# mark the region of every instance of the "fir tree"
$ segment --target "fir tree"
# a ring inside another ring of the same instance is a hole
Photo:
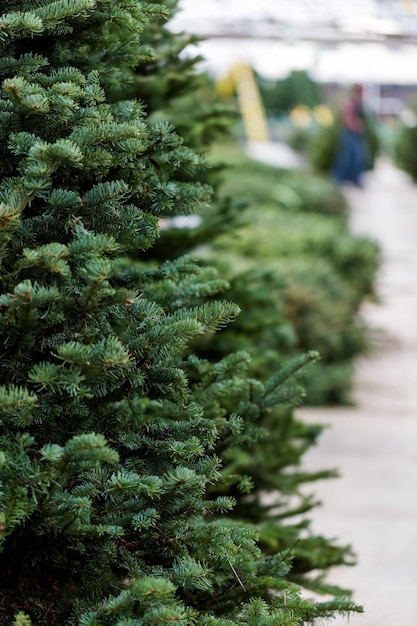
[[[242,396],[235,400],[246,419],[241,422],[242,432],[225,446],[222,440],[215,449],[223,460],[222,481],[209,491],[218,495],[232,495],[236,502],[232,515],[255,524],[263,550],[269,553],[288,550],[292,555],[292,566],[287,578],[317,591],[341,594],[341,590],[324,581],[324,572],[335,565],[353,564],[353,557],[349,547],[337,545],[325,538],[314,536],[304,515],[316,505],[313,497],[301,495],[300,487],[315,480],[334,477],[334,471],[322,471],[313,475],[298,469],[303,453],[317,441],[322,429],[319,425],[307,425],[297,420],[292,407],[302,401],[305,392],[294,379],[318,369],[319,373],[314,380],[316,394],[321,398],[320,376],[328,382],[331,368],[321,375],[322,358],[309,350],[313,342],[304,342],[305,354],[283,363],[282,353],[290,351],[294,354],[292,320],[284,318],[282,311],[277,311],[277,294],[283,291],[283,275],[277,276],[262,259],[252,271],[241,273],[233,277],[227,291],[246,306],[234,323],[214,336],[205,334],[192,341],[192,351],[200,355],[199,366],[205,371],[213,361],[242,348],[251,354],[251,360],[245,355],[240,362],[246,373],[241,386]],[[223,142],[229,138],[227,132],[232,112],[217,101],[214,87],[207,75],[195,74],[199,57],[177,55],[193,38],[163,27],[157,17],[157,26],[146,30],[147,40],[157,48],[157,62],[151,60],[136,66],[132,90],[138,97],[146,96],[146,102],[152,118],[174,121],[177,128],[180,119],[181,134],[198,148],[216,139],[220,131]],[[199,244],[215,244],[222,232],[234,233],[242,220],[244,200],[215,193],[208,209],[198,211],[203,218],[197,226],[164,228],[153,246],[147,251],[147,258],[160,259],[175,258],[178,254],[194,252]],[[263,364],[264,379],[278,369],[278,373],[271,378],[280,388],[277,398],[278,406],[259,406],[259,401],[247,396],[245,380],[261,372],[256,360]],[[326,212],[343,212],[343,200],[332,187],[312,177],[306,181],[303,176],[303,195],[312,196],[311,187],[319,186],[322,193],[315,200],[315,210]],[[169,279],[152,285],[152,295],[171,313],[180,301],[165,296],[176,291],[176,284]],[[211,163],[210,169],[198,172],[198,178],[217,186],[230,177],[230,171],[225,164],[214,167]],[[342,373],[333,364],[334,376],[342,380],[339,385],[345,390],[349,376],[345,368]],[[267,178],[263,183],[271,188],[284,173],[271,169],[271,181]],[[230,397],[224,391],[215,398],[230,408]],[[210,263],[218,261],[219,251],[215,249],[209,256]],[[208,118],[200,115],[203,104],[209,108]],[[170,0],[169,6],[175,9],[176,0]],[[213,269],[206,269],[206,275],[211,276]],[[190,373],[193,381],[195,372],[193,367]]]
[[[187,148],[168,124],[149,125],[138,100],[108,103],[105,93],[131,78],[131,69],[139,58],[151,59],[153,51],[141,43],[140,34],[152,18],[165,13],[164,6],[128,0],[9,1],[1,18],[0,184],[0,329],[2,350],[0,372],[1,455],[0,564],[0,620],[17,626],[65,624],[134,626],[167,623],[229,626],[233,624],[298,624],[355,608],[350,601],[308,602],[288,579],[292,554],[287,550],[265,556],[258,545],[256,527],[226,514],[235,506],[230,495],[206,496],[209,489],[220,482],[222,469],[216,449],[225,452],[241,434],[254,443],[262,434],[250,414],[281,401],[279,376],[263,384],[247,378],[244,355],[230,355],[214,365],[184,354],[189,342],[198,334],[215,331],[239,314],[235,304],[208,298],[226,285],[186,257],[153,266],[140,257],[156,240],[160,217],[193,212],[210,197],[206,186],[183,179],[201,165],[201,158]]]

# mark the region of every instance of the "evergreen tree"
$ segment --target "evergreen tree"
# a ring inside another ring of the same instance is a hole
[[[292,567],[287,577],[317,591],[336,593],[342,592],[324,581],[323,573],[334,565],[352,564],[352,555],[350,549],[313,534],[306,519],[294,521],[296,515],[310,511],[315,505],[314,498],[300,494],[300,486],[318,479],[334,477],[334,471],[323,471],[312,475],[297,469],[307,448],[315,443],[321,431],[321,426],[304,424],[295,417],[292,405],[300,402],[304,394],[303,389],[293,381],[294,376],[320,370],[315,382],[317,397],[324,398],[319,383],[329,379],[329,371],[320,376],[322,362],[310,350],[312,343],[303,346],[304,356],[297,356],[284,367],[282,353],[288,352],[291,320],[280,318],[275,294],[283,291],[283,279],[280,275],[280,285],[273,285],[273,274],[263,260],[253,272],[243,272],[233,278],[227,289],[233,300],[244,304],[245,308],[234,323],[214,336],[205,334],[192,341],[191,350],[196,353],[212,361],[243,348],[250,353],[251,360],[243,359],[248,375],[266,378],[278,369],[282,380],[290,379],[290,384],[280,391],[280,405],[273,410],[271,406],[262,410],[252,402],[245,409],[250,413],[239,439],[235,438],[231,451],[220,444],[216,449],[224,463],[222,483],[211,492],[232,495],[237,502],[232,515],[256,524],[262,547],[267,551],[290,550],[293,556]],[[187,141],[198,149],[217,138],[221,131],[219,152],[229,138],[227,131],[232,119],[231,111],[217,101],[214,86],[207,76],[195,72],[199,57],[178,54],[194,38],[181,33],[174,33],[157,18],[157,23],[145,31],[147,42],[157,49],[157,63],[152,59],[136,66],[131,93],[145,100],[151,119],[174,121]],[[198,225],[181,227],[175,219],[175,228],[164,227],[154,245],[147,252],[147,258],[162,260],[186,253],[195,254],[199,244],[214,245],[214,251],[210,256],[210,263],[214,265],[218,252],[216,242],[222,232],[234,234],[242,219],[244,203],[239,194],[219,194],[224,179],[229,180],[231,175],[230,165],[221,164],[198,172],[198,178],[215,186],[216,191],[209,207],[198,211],[202,218]],[[342,198],[330,185],[314,178],[306,180],[304,175],[302,194],[308,196],[309,208],[326,212],[343,210]],[[175,285],[153,284],[153,297],[158,300],[167,290],[175,292]],[[286,173],[271,169],[270,181],[262,170],[264,187],[273,188],[277,177]],[[350,375],[334,368],[344,392]],[[167,303],[164,297],[160,302],[171,311],[175,309],[175,299]],[[254,424],[264,435],[253,441]],[[245,171],[246,186],[254,184],[253,178]],[[313,184],[320,187],[314,205]],[[268,367],[257,368],[257,359],[264,364],[269,358]],[[297,505],[287,503],[295,494],[299,501]],[[170,0],[170,8],[175,9],[176,0]],[[250,502],[246,494],[251,489]],[[313,361],[315,368],[307,367]]]
[[[292,70],[285,78],[274,81],[267,79],[260,75],[256,74],[258,84],[267,113],[272,116],[279,116],[287,114],[294,107],[301,105],[305,105],[309,107],[313,107],[323,102],[323,96],[319,84],[313,81],[305,70]]]
[[[416,136],[417,132],[417,127],[413,121],[400,124],[394,135],[393,144],[393,155],[396,165],[401,169],[409,174],[415,183],[417,180],[417,157],[415,149]],[[411,116],[415,115],[417,108],[415,104],[413,105]]]
[[[256,418],[289,396],[285,391],[286,376],[277,375],[264,384],[248,378],[245,354],[233,354],[214,364],[184,353],[192,337],[221,328],[239,313],[236,304],[209,299],[226,284],[185,257],[152,266],[141,255],[155,243],[160,218],[193,212],[211,195],[205,185],[184,180],[201,165],[202,158],[189,150],[166,122],[150,126],[137,99],[110,104],[105,96],[132,78],[131,68],[141,59],[146,63],[154,54],[139,35],[159,15],[165,15],[165,6],[129,0],[17,0],[8,2],[1,18],[0,183],[0,329],[2,350],[0,372],[1,451],[0,456],[0,621],[16,626],[68,624],[129,626],[167,623],[229,626],[233,624],[294,625],[357,608],[349,601],[309,602],[288,579],[292,554],[286,549],[265,555],[259,547],[255,526],[227,514],[235,504],[230,495],[208,495],[232,468],[222,467],[217,451],[225,457],[242,436],[253,444],[264,435]]]

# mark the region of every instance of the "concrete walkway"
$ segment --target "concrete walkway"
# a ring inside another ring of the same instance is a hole
[[[356,566],[336,569],[329,574],[328,580],[354,590],[353,599],[364,606],[365,614],[350,616],[350,626],[416,626],[417,622],[417,185],[383,159],[368,177],[363,190],[350,189],[346,191],[352,212],[351,223],[353,232],[368,235],[380,242],[383,253],[383,264],[379,279],[380,305],[366,305],[364,315],[375,336],[375,349],[373,355],[358,362],[353,394],[354,406],[350,408],[304,408],[298,411],[299,417],[307,421],[329,424],[315,448],[305,456],[304,466],[309,469],[337,468],[342,476],[338,479],[317,482],[309,488],[323,504],[311,513],[313,532],[338,539],[340,544],[352,544],[359,562]],[[333,626],[347,625],[346,617],[330,621]]]

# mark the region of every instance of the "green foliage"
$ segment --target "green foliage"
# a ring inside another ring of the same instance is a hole
[[[222,194],[235,197],[240,193],[244,194],[250,206],[240,213],[240,227],[218,236],[213,240],[213,253],[204,249],[204,258],[219,267],[230,283],[228,297],[240,305],[242,312],[234,323],[213,340],[207,336],[198,340],[198,349],[215,358],[235,349],[247,349],[253,360],[253,371],[258,376],[265,376],[278,366],[283,356],[318,350],[322,359],[302,374],[301,379],[307,390],[307,402],[313,404],[348,402],[352,373],[352,360],[368,348],[367,333],[358,311],[365,298],[374,296],[374,282],[379,263],[379,253],[376,244],[368,239],[350,235],[346,220],[346,203],[337,188],[325,179],[297,172],[287,172],[250,160],[229,147],[223,156],[232,163],[220,188]]]
[[[164,220],[194,213],[209,201],[210,189],[193,177],[206,161],[188,148],[167,122],[150,122],[137,99],[117,101],[115,88],[134,80],[138,64],[147,64],[159,54],[147,43],[167,7],[162,3],[102,0],[14,1],[10,2],[1,26],[0,159],[0,334],[1,338],[0,393],[1,446],[0,461],[0,621],[13,626],[79,624],[83,626],[152,625],[166,623],[229,626],[233,624],[298,624],[361,609],[344,597],[321,603],[307,599],[299,584],[324,589],[326,585],[310,576],[312,567],[323,573],[331,564],[347,562],[348,551],[319,538],[302,536],[307,524],[285,526],[282,520],[295,514],[289,497],[297,497],[299,514],[310,509],[309,499],[297,494],[299,485],[316,477],[295,470],[300,457],[319,430],[295,423],[287,405],[298,402],[302,392],[289,378],[316,355],[310,354],[285,364],[263,384],[249,376],[249,355],[239,352],[214,361],[197,357],[191,348],[198,337],[212,333],[237,318],[239,306],[213,297],[226,283],[186,256],[157,264],[149,255]],[[271,459],[252,473],[250,459],[263,454],[260,439],[267,437],[271,416],[276,422],[274,455],[279,469],[266,488],[281,488],[279,517],[253,523],[244,511],[251,484],[262,487]]]
[[[235,109],[221,101],[217,94],[213,80],[206,74],[197,71],[196,67],[202,59],[199,55],[184,54],[184,50],[191,44],[199,43],[197,37],[184,33],[173,34],[166,26],[160,15],[155,15],[151,24],[142,35],[142,40],[154,52],[147,59],[139,58],[133,67],[134,71],[127,82],[121,83],[110,91],[109,98],[116,100],[135,97],[146,103],[146,109],[150,120],[154,122],[168,120],[189,146],[193,147],[199,152],[212,142],[228,133],[236,115]],[[168,7],[173,15],[176,10],[177,0],[158,2]]]
[[[292,70],[288,76],[283,79],[274,81],[266,79],[260,75],[256,75],[257,81],[263,102],[268,115],[275,116],[279,116],[287,113],[294,107],[301,104],[305,105],[309,107],[313,107],[324,101],[318,84],[313,81],[304,70]]]
[[[335,161],[338,146],[340,130],[340,124],[337,122],[327,126],[318,127],[311,138],[307,148],[309,160],[315,171],[323,173],[329,173]]]
[[[417,136],[417,126],[407,126],[403,125],[397,132],[394,144],[394,156],[396,164],[404,171],[408,173],[412,177],[413,181],[417,181],[417,157],[415,147]]]
[[[292,213],[300,213],[304,215],[309,212],[343,216],[347,216],[347,205],[345,200],[333,183],[325,176],[292,170],[287,170],[267,165],[244,156],[241,150],[235,144],[223,142],[214,146],[211,152],[211,161],[215,164],[222,164],[224,169],[220,172],[221,184],[221,197],[238,197],[253,205],[253,210],[258,217],[261,211],[255,207],[262,204],[262,211],[265,204],[272,204],[276,207],[284,207]]]

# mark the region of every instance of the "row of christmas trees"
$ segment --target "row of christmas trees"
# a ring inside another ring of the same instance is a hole
[[[229,626],[236,624],[293,626],[360,609],[322,579],[331,565],[351,562],[350,550],[311,533],[306,515],[313,501],[300,493],[300,486],[321,476],[301,472],[297,467],[304,451],[316,440],[320,429],[297,422],[291,408],[303,392],[292,381],[295,374],[317,356],[313,352],[285,361],[265,381],[254,379],[246,352],[232,352],[217,360],[197,353],[192,347],[197,338],[216,331],[236,318],[240,307],[222,297],[227,284],[215,270],[184,255],[174,257],[175,233],[165,238],[166,254],[158,243],[161,225],[174,216],[208,212],[211,192],[203,172],[205,133],[217,132],[223,122],[213,111],[201,116],[191,148],[158,113],[199,81],[192,62],[179,56],[187,38],[172,35],[163,25],[177,1],[152,3],[129,0],[10,0],[1,18],[0,184],[0,332],[1,336],[0,387],[1,450],[0,455],[0,623],[15,625],[148,626],[165,623]],[[321,603],[309,599],[307,589],[329,591],[334,597]]]

